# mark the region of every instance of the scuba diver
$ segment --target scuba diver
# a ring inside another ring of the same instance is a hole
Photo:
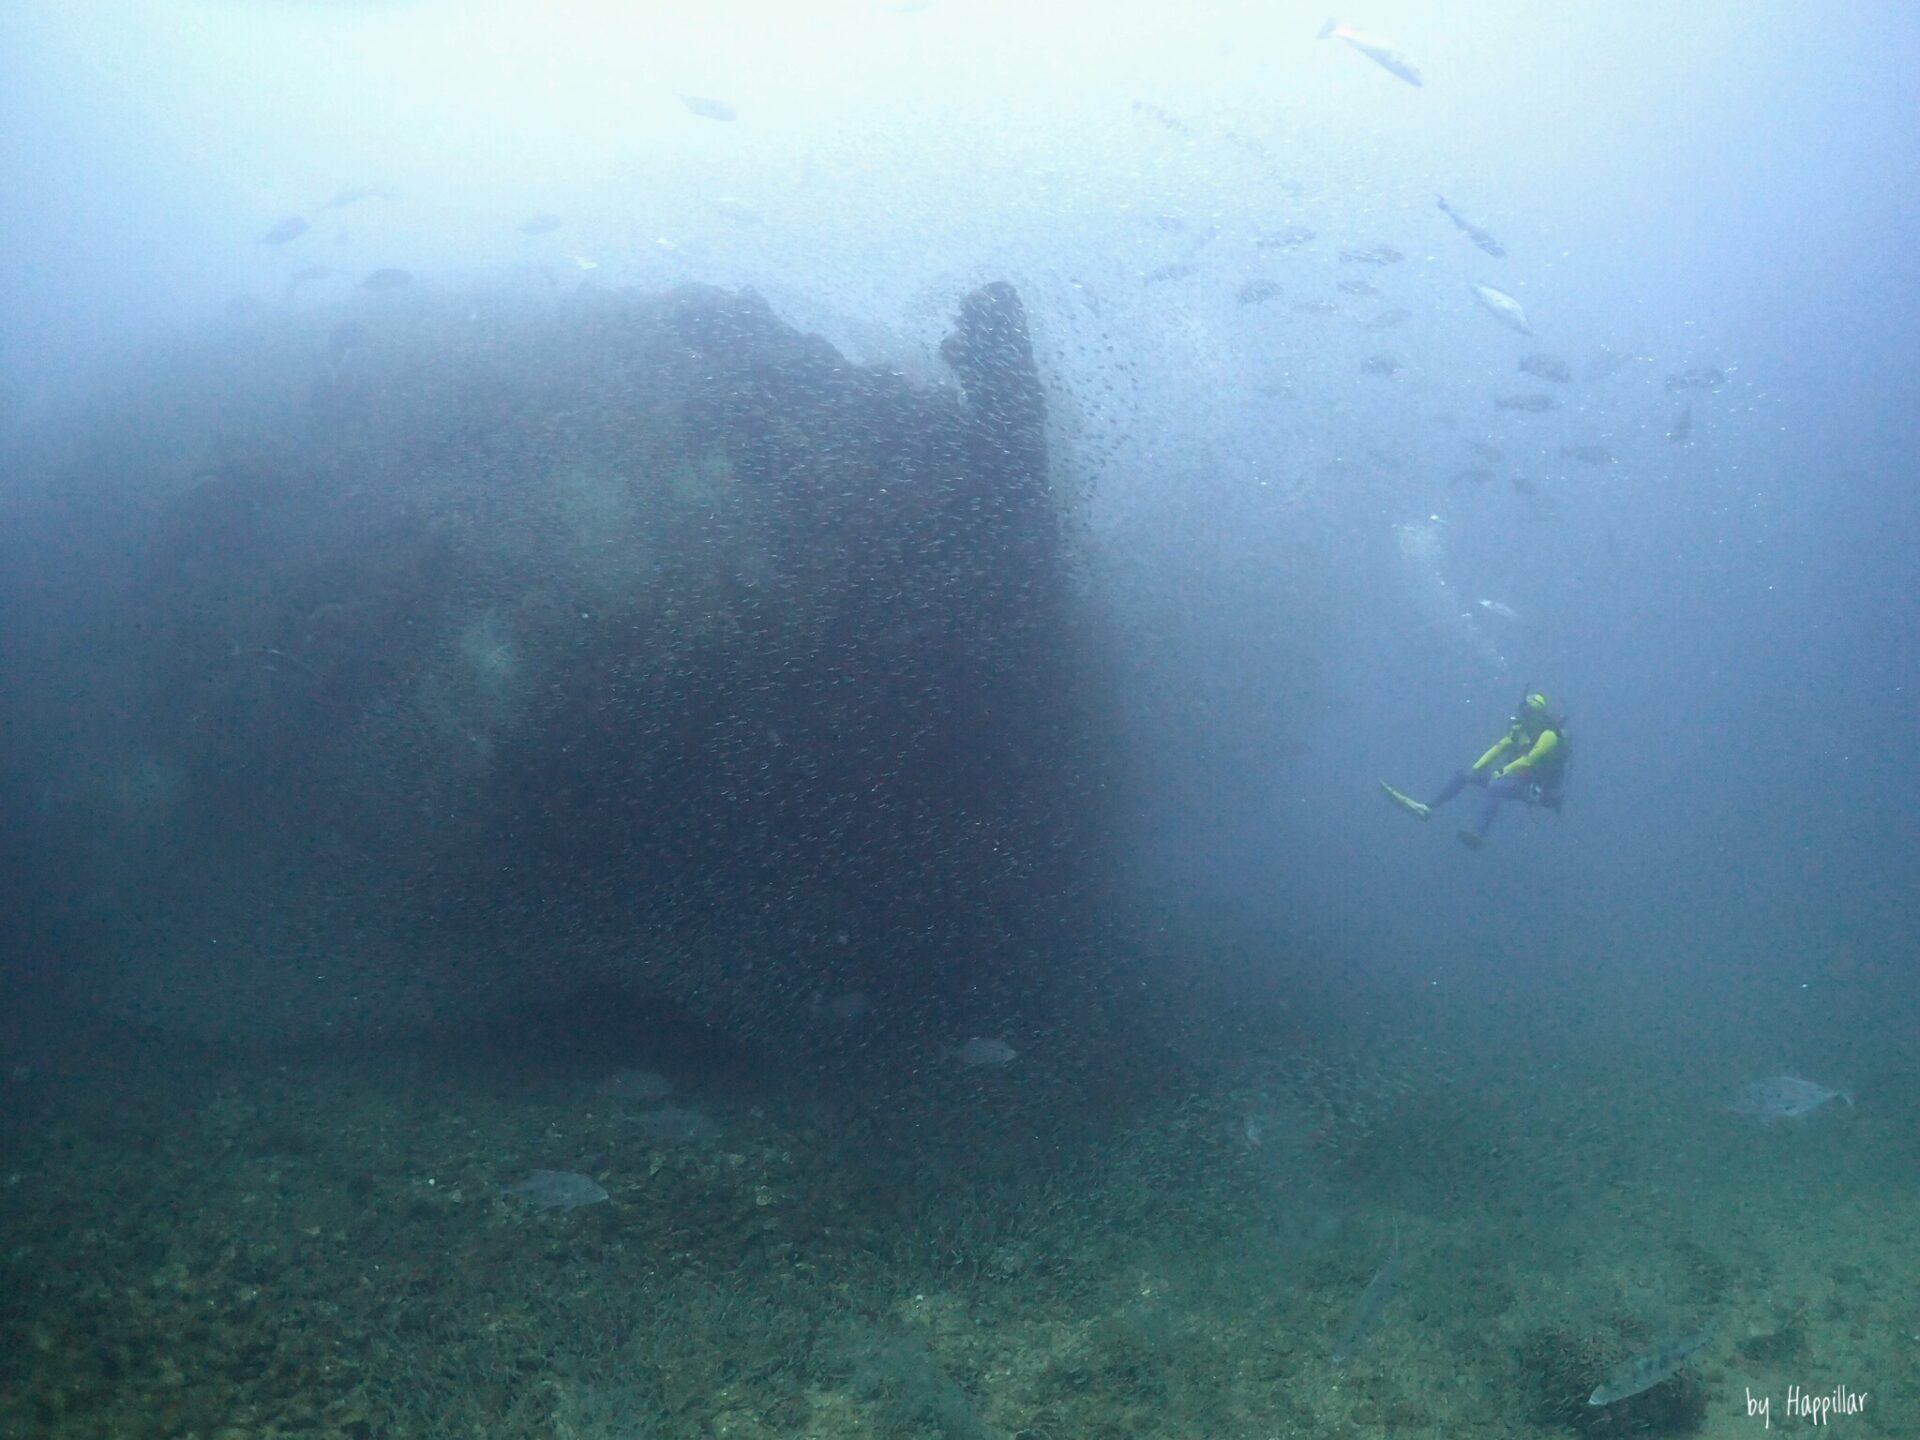
[[[1565,736],[1566,717],[1552,715],[1547,698],[1538,692],[1526,692],[1506,734],[1496,741],[1469,769],[1457,771],[1430,803],[1423,804],[1384,781],[1380,785],[1390,801],[1423,820],[1430,818],[1432,811],[1457,796],[1469,783],[1481,785],[1485,791],[1476,825],[1458,831],[1459,840],[1471,849],[1479,850],[1502,803],[1510,799],[1559,811],[1572,752]]]

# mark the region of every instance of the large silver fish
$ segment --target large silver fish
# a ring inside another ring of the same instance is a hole
[[[1318,33],[1317,38],[1323,40],[1332,38],[1341,40],[1392,74],[1413,86],[1422,86],[1422,79],[1419,71],[1384,40],[1349,29],[1329,16]]]
[[[1782,1074],[1744,1086],[1726,1106],[1730,1111],[1757,1120],[1763,1124],[1772,1124],[1785,1120],[1800,1120],[1823,1108],[1835,1099],[1844,1100],[1850,1108],[1855,1102],[1848,1091],[1832,1089],[1799,1077]]]
[[[1017,1052],[1003,1040],[997,1038],[973,1037],[961,1045],[947,1048],[945,1053],[948,1058],[965,1068],[993,1068],[1007,1065],[1017,1058]]]
[[[534,1170],[518,1183],[504,1188],[504,1193],[517,1197],[535,1209],[545,1210],[554,1209],[571,1210],[581,1206],[601,1203],[610,1199],[607,1190],[584,1174],[549,1170]]]
[[[1704,1332],[1696,1335],[1669,1337],[1649,1352],[1635,1356],[1608,1373],[1589,1397],[1588,1404],[1595,1407],[1609,1405],[1651,1389],[1677,1372],[1693,1354],[1710,1342],[1712,1335]]]
[[[1524,335],[1533,335],[1523,307],[1515,297],[1494,287],[1483,284],[1474,284],[1473,289],[1476,297],[1487,310],[1510,327]]]
[[[1343,1365],[1356,1352],[1366,1337],[1368,1331],[1394,1293],[1403,1255],[1396,1221],[1392,1248],[1357,1302],[1347,1326],[1331,1355],[1332,1364]]]

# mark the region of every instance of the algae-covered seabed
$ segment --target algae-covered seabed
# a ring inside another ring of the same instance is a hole
[[[723,1125],[717,1143],[662,1147],[619,1119],[588,1064],[526,1072],[427,1054],[250,1060],[99,1041],[16,1067],[6,1081],[0,1433],[7,1436],[354,1437],[1013,1437],[1526,1436],[1576,1433],[1755,1435],[1747,1397],[1771,1397],[1774,1427],[1786,1426],[1787,1389],[1868,1393],[1832,1434],[1920,1434],[1920,1296],[1914,1284],[1911,1161],[1872,1106],[1762,1131],[1658,1085],[1465,1081],[1458,1065],[1292,1055],[1148,1091],[1090,1120],[1076,1080],[1031,1054],[998,1071],[937,1066],[881,1095],[850,1086],[796,1093],[731,1077],[684,1077],[681,1096]],[[1715,1332],[1644,1428],[1567,1408],[1596,1365],[1679,1330]],[[605,1204],[538,1213],[501,1192],[533,1167],[583,1170],[611,1192]],[[1405,1253],[1395,1293],[1345,1366],[1328,1357],[1398,1230]]]

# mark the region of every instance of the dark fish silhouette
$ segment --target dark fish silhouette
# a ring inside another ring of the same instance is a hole
[[[1556,383],[1571,383],[1572,373],[1567,362],[1553,355],[1537,352],[1521,358],[1517,367],[1520,371]]]
[[[360,283],[361,288],[377,292],[389,291],[409,286],[413,281],[413,276],[408,270],[392,267],[384,267],[373,271],[364,277]]]
[[[1143,275],[1142,284],[1149,285],[1187,278],[1194,274],[1197,268],[1191,261],[1178,261],[1159,267]]]
[[[1288,249],[1297,248],[1313,241],[1316,237],[1316,231],[1300,226],[1289,226],[1279,230],[1262,233],[1255,240],[1256,249]]]
[[[1590,383],[1605,379],[1631,363],[1649,360],[1649,356],[1638,354],[1630,350],[1615,350],[1611,347],[1603,344],[1597,350],[1594,356],[1585,367],[1582,378]]]
[[[1614,463],[1615,458],[1612,453],[1603,447],[1596,444],[1583,444],[1570,446],[1562,445],[1559,452],[1562,457],[1591,465],[1608,465]]]
[[[1349,278],[1337,282],[1337,288],[1345,293],[1366,297],[1378,296],[1378,286],[1363,278]]]
[[[1181,134],[1189,133],[1191,128],[1184,120],[1160,106],[1144,101],[1136,100],[1130,105],[1134,113],[1153,120],[1172,133]]]
[[[1473,224],[1455,210],[1443,196],[1437,196],[1438,206],[1472,242],[1486,253],[1497,258],[1504,258],[1506,254],[1504,247],[1487,231]]]
[[[1670,443],[1685,444],[1690,442],[1693,424],[1693,413],[1691,403],[1683,406],[1671,423],[1666,437]]]
[[[1696,1335],[1668,1337],[1652,1350],[1632,1358],[1608,1373],[1590,1395],[1588,1404],[1595,1407],[1609,1405],[1651,1389],[1677,1372],[1693,1354],[1710,1342],[1711,1334],[1704,1332]]]
[[[286,217],[278,222],[260,237],[260,243],[267,245],[280,245],[285,244],[306,233],[310,228],[309,223],[301,216],[295,215]]]
[[[1494,402],[1497,408],[1528,413],[1542,413],[1556,408],[1559,403],[1555,396],[1543,393],[1525,393],[1498,397]]]
[[[1263,279],[1253,279],[1244,283],[1236,293],[1236,302],[1243,306],[1261,303],[1280,294],[1282,288],[1274,281]]]
[[[1411,317],[1411,312],[1403,308],[1396,307],[1381,312],[1363,323],[1363,328],[1376,331],[1389,329],[1399,325]]]
[[[282,294],[282,303],[291,302],[305,284],[332,274],[332,270],[327,265],[309,264],[302,267],[289,277]]]
[[[1375,355],[1365,358],[1360,367],[1363,374],[1391,377],[1401,368],[1401,362],[1389,356]]]
[[[1422,86],[1422,77],[1416,68],[1382,39],[1351,30],[1329,16],[1316,36],[1318,40],[1339,39],[1389,72],[1412,86]]]
[[[730,122],[737,119],[737,110],[730,103],[714,98],[683,94],[679,97],[689,112],[699,117],[722,122]]]
[[[1726,375],[1717,368],[1709,366],[1699,366],[1668,375],[1665,382],[1670,390],[1700,389],[1717,390],[1726,383]]]
[[[1404,253],[1390,247],[1382,246],[1364,250],[1342,250],[1338,256],[1344,262],[1383,266],[1398,263],[1405,259]]]
[[[397,192],[387,186],[354,184],[344,186],[322,205],[323,210],[341,208],[367,198],[388,199],[396,198]]]
[[[549,233],[560,228],[563,222],[558,216],[543,213],[530,217],[517,227],[518,231],[524,235],[533,236]]]

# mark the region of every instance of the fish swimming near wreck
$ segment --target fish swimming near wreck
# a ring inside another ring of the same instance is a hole
[[[1740,1089],[1726,1107],[1731,1112],[1756,1120],[1765,1125],[1802,1120],[1827,1106],[1832,1100],[1843,1100],[1852,1109],[1854,1102],[1850,1092],[1826,1087],[1799,1077],[1782,1074],[1746,1085]]]
[[[1671,423],[1666,433],[1667,441],[1676,444],[1688,444],[1691,439],[1693,423],[1693,412],[1691,403],[1683,406]]]
[[[1711,1333],[1703,1332],[1695,1335],[1668,1337],[1653,1349],[1629,1359],[1608,1373],[1590,1395],[1588,1406],[1599,1407],[1613,1404],[1650,1389],[1672,1376],[1699,1350],[1711,1341]]]
[[[1486,309],[1503,323],[1521,334],[1531,336],[1533,332],[1523,307],[1515,297],[1497,288],[1483,284],[1476,284],[1472,287],[1476,297]]]
[[[1450,205],[1444,196],[1437,196],[1438,208],[1481,250],[1496,258],[1504,258],[1507,253],[1502,245],[1487,231],[1469,221]]]
[[[1422,78],[1418,70],[1386,41],[1376,37],[1352,30],[1329,17],[1322,26],[1316,38],[1320,40],[1339,39],[1374,62],[1389,73],[1416,87],[1422,86]]]
[[[1524,413],[1543,413],[1557,408],[1559,402],[1553,395],[1544,393],[1523,393],[1498,397],[1494,403],[1497,408]]]
[[[1341,250],[1338,257],[1344,262],[1382,266],[1399,263],[1405,259],[1405,254],[1391,247],[1382,246],[1361,250]]]
[[[1585,464],[1597,466],[1610,465],[1616,461],[1614,455],[1604,447],[1596,444],[1562,445],[1559,451],[1561,457]]]

